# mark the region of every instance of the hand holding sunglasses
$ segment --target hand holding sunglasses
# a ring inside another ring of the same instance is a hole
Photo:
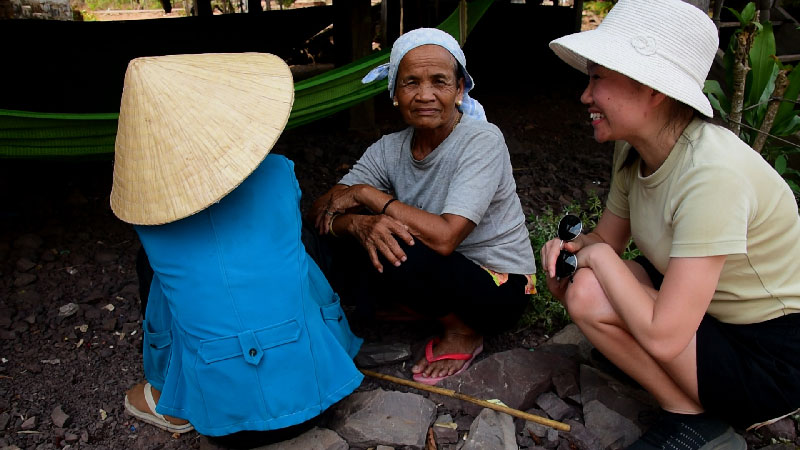
[[[575,239],[582,233],[582,223],[579,217],[575,215],[568,214],[561,219],[558,226],[558,237],[561,241],[562,248],[564,243]],[[557,280],[564,278],[571,277],[577,269],[578,265],[577,255],[561,248],[560,252],[556,260],[555,275]]]

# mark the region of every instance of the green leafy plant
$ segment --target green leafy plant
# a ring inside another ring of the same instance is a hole
[[[800,116],[794,101],[800,93],[800,70],[790,65],[784,65],[776,57],[776,47],[772,24],[768,21],[759,24],[755,4],[750,2],[741,12],[729,9],[740,22],[740,27],[731,38],[723,59],[726,91],[717,80],[706,80],[704,90],[712,105],[730,129],[774,166],[792,188],[796,196],[800,196],[800,172],[788,165],[790,156],[800,153],[800,147],[784,137],[800,132]]]
[[[603,17],[607,14],[614,5],[615,1],[594,0],[596,1],[590,1],[584,2],[583,6],[584,10],[590,11],[598,16]]]
[[[550,292],[547,286],[545,277],[542,271],[542,265],[539,251],[544,244],[556,236],[559,220],[566,214],[574,214],[580,217],[586,233],[595,228],[604,208],[603,201],[593,192],[584,205],[574,202],[564,208],[558,215],[552,209],[546,208],[540,215],[532,215],[528,217],[529,233],[535,257],[537,270],[536,281],[536,294],[531,294],[531,302],[521,321],[522,326],[538,324],[542,326],[548,334],[563,328],[570,320],[565,308]],[[640,254],[631,241],[623,254],[623,258],[631,259]]]

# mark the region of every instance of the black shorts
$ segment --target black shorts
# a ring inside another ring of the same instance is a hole
[[[724,323],[708,315],[704,316],[697,333],[697,369],[699,396],[702,406],[736,426],[742,428],[788,414],[800,408],[800,312],[759,323],[740,325]],[[638,256],[635,261],[644,267],[656,289],[660,288],[663,277],[648,260]]]
[[[759,323],[742,325],[723,323],[706,314],[697,332],[697,357],[699,398],[704,408],[724,418],[734,425],[741,428],[782,416],[800,408],[800,312]]]

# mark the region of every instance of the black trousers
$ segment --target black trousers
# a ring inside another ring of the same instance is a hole
[[[507,329],[515,325],[530,301],[530,296],[524,292],[527,281],[525,275],[511,274],[507,282],[498,286],[488,272],[458,252],[445,256],[437,253],[417,240],[413,246],[399,242],[407,257],[407,261],[396,267],[383,260],[384,272],[380,273],[373,267],[366,251],[356,240],[348,237],[335,238],[329,235],[322,236],[307,226],[304,230],[304,242],[307,251],[318,264],[344,303],[356,305],[356,319],[366,319],[372,316],[377,305],[386,302],[405,305],[424,316],[439,318],[452,313],[477,332],[481,334],[493,334]]]

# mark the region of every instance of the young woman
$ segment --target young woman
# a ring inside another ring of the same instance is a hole
[[[744,427],[793,413],[800,405],[800,254],[800,218],[793,193],[780,176],[761,157],[728,130],[702,120],[714,112],[701,90],[718,46],[717,30],[705,12],[678,0],[621,0],[596,30],[564,36],[549,44],[559,57],[591,78],[580,99],[587,107],[597,142],[616,141],[612,184],[606,209],[595,230],[569,242],[552,239],[540,249],[549,288],[565,305],[572,318],[598,350],[651,393],[665,411],[662,417],[631,449],[745,449],[747,444],[728,426]],[[562,248],[577,255],[578,268],[571,280],[555,278],[556,261]],[[631,235],[647,260],[623,261],[620,256]]]

